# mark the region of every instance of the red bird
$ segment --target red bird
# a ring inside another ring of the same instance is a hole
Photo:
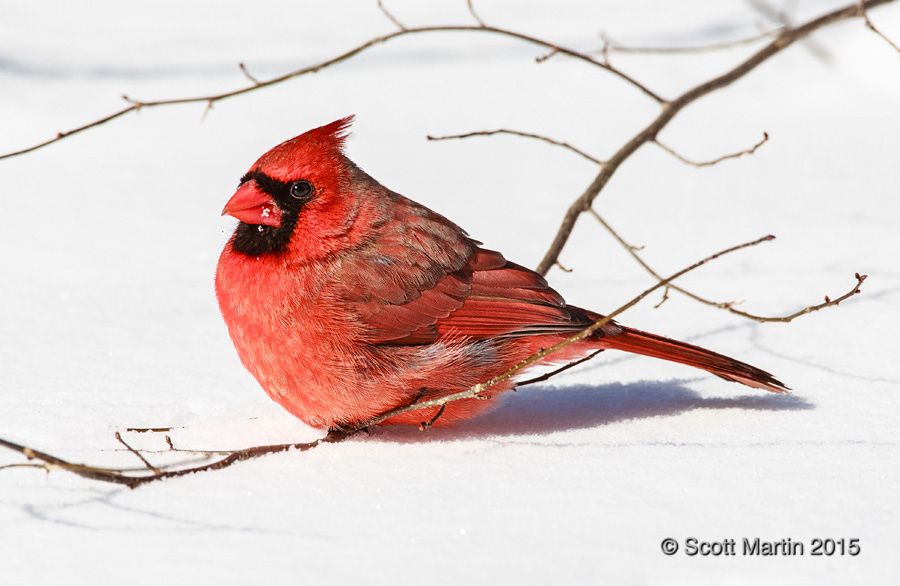
[[[435,212],[384,187],[344,156],[343,145],[352,117],[347,117],[288,140],[263,155],[240,180],[239,187],[222,212],[241,220],[220,256],[216,274],[216,291],[219,305],[240,359],[271,398],[312,427],[346,428],[402,405],[463,390],[499,374],[540,349],[556,344],[601,318],[599,314],[570,305],[536,272],[506,260],[499,252],[484,249],[461,228]],[[673,361],[703,369],[725,379],[778,393],[788,389],[767,372],[711,351],[610,322],[587,338],[551,356],[553,362],[570,359],[596,349],[616,349]],[[491,402],[469,399],[448,403],[437,425],[473,417]],[[419,424],[437,414],[437,408],[395,416],[387,422]],[[509,379],[492,388],[493,393],[511,389],[515,383]]]

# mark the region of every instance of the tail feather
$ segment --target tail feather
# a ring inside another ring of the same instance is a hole
[[[625,351],[684,364],[705,370],[726,380],[741,383],[748,386],[778,393],[789,392],[789,388],[769,373],[750,365],[706,349],[634,329],[623,327],[621,333],[601,338],[607,348]]]

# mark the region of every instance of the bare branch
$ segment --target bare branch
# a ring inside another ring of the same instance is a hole
[[[251,75],[249,71],[243,62],[238,63],[240,69],[248,80],[256,86],[261,85],[258,79]]]
[[[559,53],[554,49],[545,54],[535,57],[535,63],[542,63],[548,60]],[[608,61],[604,61],[607,65],[608,65]]]
[[[548,137],[536,134],[506,129],[499,129],[488,131],[477,131],[461,134],[441,136],[436,136],[428,135],[427,139],[433,141],[437,141],[453,139],[462,139],[477,136],[490,136],[498,134],[506,134],[535,139],[546,142],[553,145],[562,147],[598,165],[604,165],[602,161],[571,145]]]
[[[766,46],[727,72],[697,86],[671,101],[664,102],[657,118],[639,132],[607,160],[598,174],[582,194],[569,207],[553,241],[535,270],[544,276],[556,262],[570,235],[579,216],[590,209],[592,203],[621,165],[644,144],[652,142],[676,115],[688,105],[715,91],[728,86],[746,75],[767,60],[813,32],[831,24],[860,16],[860,5],[854,4],[826,14],[795,28],[785,29]],[[895,1],[891,0],[865,0],[861,7],[868,9]]]
[[[123,475],[123,471],[119,470],[96,468],[71,463],[43,452],[2,439],[0,439],[0,446],[13,450],[22,454],[29,460],[37,460],[41,463],[34,465],[49,471],[55,469],[63,469],[85,478],[110,482],[118,482],[109,478]],[[118,483],[128,484],[127,480]]]
[[[773,322],[788,323],[800,316],[828,307],[835,306],[844,300],[860,292],[859,288],[867,276],[856,273],[857,282],[851,291],[833,300],[826,296],[824,303],[806,307],[790,315],[778,317],[761,316],[738,310],[734,306],[739,302],[715,302],[702,297],[675,284],[666,285],[663,297],[655,307],[660,307],[668,298],[669,289],[677,291],[700,303],[722,309],[739,316],[759,322]],[[662,277],[645,262],[637,253],[639,249],[627,243],[592,207],[590,212],[597,220],[626,250],[642,267],[656,279],[661,281]]]
[[[788,323],[792,321],[796,318],[821,309],[838,305],[841,302],[861,292],[860,287],[867,277],[867,275],[861,275],[857,272],[854,276],[857,281],[851,290],[837,298],[832,300],[829,296],[825,295],[825,301],[820,304],[806,307],[792,314],[782,317],[761,317],[753,315],[737,310],[732,307],[726,308],[731,312],[741,316],[761,322],[775,322]]]
[[[382,1],[383,0],[377,0],[377,5],[381,12],[395,25],[401,30],[407,30],[407,28],[387,10]]]
[[[172,427],[146,428],[136,428],[130,427],[125,429],[126,432],[141,433],[160,433],[170,431],[172,431]]]
[[[140,107],[139,105],[133,105],[95,121],[79,127],[63,132],[59,132],[54,138],[21,150],[8,153],[0,156],[1,159],[17,156],[40,149],[68,137],[94,127],[99,126],[126,114],[133,111],[137,111]]]
[[[201,116],[201,122],[205,121],[208,114],[212,109],[213,108],[214,100],[208,100],[207,103],[206,107],[203,112]]]
[[[379,7],[396,24],[401,27],[398,31],[374,38],[346,52],[311,66],[305,67],[265,81],[249,78],[252,85],[231,91],[208,96],[141,102],[125,97],[130,103],[129,107],[84,125],[59,133],[53,138],[26,148],[0,155],[0,160],[31,152],[143,108],[196,103],[206,103],[208,108],[215,102],[225,100],[325,69],[347,60],[373,47],[402,36],[419,33],[450,32],[484,32],[508,37],[546,48],[553,54],[564,54],[588,63],[612,73],[664,106],[661,115],[637,136],[647,135],[635,144],[631,141],[610,160],[616,163],[604,174],[605,178],[599,176],[579,200],[575,214],[586,208],[585,203],[589,204],[621,163],[640,146],[655,136],[683,107],[715,89],[728,85],[754,68],[760,63],[794,42],[809,35],[813,31],[838,21],[861,16],[870,9],[896,0],[866,0],[857,5],[835,11],[797,28],[784,30],[764,49],[730,72],[692,90],[673,101],[667,101],[638,81],[604,60],[598,60],[586,54],[528,35],[510,30],[480,24],[476,26],[441,26],[405,28],[390,15],[379,0]],[[553,264],[548,257],[558,255],[574,224],[571,208],[553,244],[539,267],[543,275]]]
[[[545,381],[567,370],[590,360],[597,356],[604,349],[599,349],[580,359],[570,362],[563,366],[552,371],[539,376],[516,383],[516,387],[519,387]]]
[[[467,6],[469,11],[471,15],[475,20],[482,27],[486,26],[484,22],[476,12],[473,5],[473,0],[467,0]]]
[[[419,427],[420,431],[424,431],[426,429],[430,427],[442,416],[444,412],[446,407],[446,403],[441,405],[437,412],[430,420],[426,422],[422,422]]]
[[[339,430],[333,430],[325,436],[312,442],[254,447],[232,452],[227,456],[206,465],[176,470],[161,470],[147,474],[142,474],[138,471],[95,467],[72,463],[43,452],[0,438],[0,447],[5,447],[22,454],[30,460],[38,460],[43,463],[33,465],[48,470],[61,469],[88,479],[123,485],[133,488],[154,481],[207,471],[216,470],[228,467],[238,462],[268,454],[282,452],[293,449],[305,451],[323,443],[329,443],[341,441],[347,437],[347,433]]]
[[[865,4],[862,0],[860,0],[858,4],[861,17],[864,19],[865,26],[885,41],[896,51],[900,54],[900,47],[892,41],[878,29],[875,26],[869,18]]]
[[[669,292],[671,287],[669,286],[668,286],[664,288],[663,295],[659,302],[655,305],[654,304],[654,309],[657,309],[661,307],[669,298]]]
[[[68,131],[58,133],[56,137],[29,147],[0,155],[0,159],[10,158],[34,151],[76,134],[103,124],[134,111],[144,108],[200,103],[211,104],[285,82],[292,79],[317,72],[348,60],[371,48],[401,37],[422,33],[455,32],[478,32],[499,35],[518,40],[569,56],[602,69],[615,75],[658,103],[664,103],[664,99],[638,81],[622,71],[599,61],[586,54],[520,32],[484,25],[476,26],[437,26],[406,28],[381,36],[369,40],[348,51],[326,60],[265,81],[258,81],[248,86],[231,91],[208,96],[141,102],[125,97],[132,106],[105,117]],[[883,2],[893,0],[869,0]]]
[[[16,463],[12,464],[8,464],[0,466],[0,470],[15,468],[35,468],[44,470],[49,471],[45,464],[37,463]]]
[[[150,470],[155,473],[159,473],[159,469],[149,463],[149,461],[139,452],[126,443],[118,431],[115,434],[116,439],[124,446],[133,454],[142,461],[145,466]]]
[[[131,98],[127,95],[123,93],[122,99],[133,106],[134,106],[135,111],[139,111],[145,104],[142,102],[135,100]]]
[[[760,141],[748,149],[742,151],[721,156],[715,159],[708,161],[698,162],[688,159],[666,145],[660,142],[658,138],[653,140],[655,144],[681,161],[689,165],[696,167],[700,167],[711,166],[726,160],[754,154],[758,149],[770,139],[768,133],[764,132],[763,137]]]

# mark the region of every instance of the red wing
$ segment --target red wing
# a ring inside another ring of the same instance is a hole
[[[372,343],[410,345],[431,343],[446,335],[464,336],[477,339],[579,330],[591,322],[583,311],[567,306],[561,296],[537,273],[508,261],[498,252],[482,249],[458,227],[436,213],[392,192],[391,212],[393,216],[377,226],[379,233],[369,244],[342,258],[327,289],[354,312],[367,331],[367,339]]]
[[[403,305],[379,304],[367,304],[359,309],[361,316],[370,330],[369,340],[376,343],[407,344],[423,344],[435,341],[440,336],[436,324],[463,306],[464,302],[470,291],[470,286],[465,275],[452,274],[446,276],[432,288],[421,292],[417,298]]]
[[[543,277],[531,270],[511,262],[506,262],[501,267],[473,271],[471,279],[471,293],[461,308],[436,323],[439,334],[455,333],[478,339],[508,335],[531,335],[541,333],[561,332],[581,329],[590,323],[582,313],[567,306],[561,296],[549,286]]]
[[[430,344],[446,334],[480,339],[508,335],[526,335],[555,332],[576,331],[591,323],[584,314],[567,306],[561,296],[551,288],[541,276],[530,270],[505,260],[500,253],[477,248],[469,263],[459,271],[449,274],[431,289],[422,292],[419,297],[403,305],[381,304],[368,315],[367,323],[372,327],[372,342],[391,344]]]
[[[381,215],[373,228],[372,238],[350,254],[336,259],[336,268],[326,289],[330,295],[356,313],[357,320],[367,329],[367,339],[374,343],[389,343],[403,338],[406,345],[428,343],[438,338],[436,323],[461,307],[471,291],[470,274],[459,271],[473,258],[477,258],[476,242],[468,237],[462,229],[436,213],[393,192],[388,192],[388,201],[378,208]]]

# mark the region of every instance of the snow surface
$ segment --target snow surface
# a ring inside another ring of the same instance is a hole
[[[556,379],[503,397],[494,412],[453,429],[384,428],[344,443],[273,456],[133,490],[25,467],[0,470],[0,584],[308,584],[355,581],[367,583],[889,584],[899,572],[898,473],[900,220],[900,58],[887,44],[857,21],[836,25],[778,56],[738,83],[687,108],[659,137],[698,161],[745,149],[769,132],[771,140],[754,155],[703,169],[689,167],[646,145],[621,168],[595,206],[661,273],[673,272],[714,251],[773,232],[778,240],[713,263],[685,278],[682,284],[716,300],[746,300],[741,308],[763,314],[783,314],[850,289],[855,271],[869,275],[861,296],[789,324],[757,324],[676,296],[654,310],[658,295],[629,311],[620,321],[719,350],[770,370],[795,390],[784,396],[756,392],[677,365],[609,353]],[[318,435],[271,403],[238,362],[215,304],[212,282],[216,259],[234,224],[218,214],[243,172],[261,153],[286,138],[353,112],[358,115],[348,154],[379,181],[440,211],[518,263],[536,266],[568,205],[597,173],[594,165],[560,149],[510,136],[427,143],[425,136],[504,127],[552,135],[603,158],[656,114],[655,104],[610,74],[557,55],[538,66],[539,48],[489,35],[454,33],[394,40],[327,71],[222,103],[147,109],[25,156],[0,161],[3,229],[0,233],[0,436],[74,461],[100,465],[140,465],[113,437],[118,430],[153,461],[168,462],[163,434],[124,432],[129,427],[168,427],[175,446],[213,450],[308,440]],[[0,151],[19,149],[122,108],[121,94],[145,100],[210,94],[246,85],[239,62],[261,79],[325,59],[393,26],[371,2],[91,2],[55,1],[8,5],[0,22]],[[587,51],[600,48],[599,31],[630,45],[691,45],[752,36],[763,19],[750,2],[714,0],[616,2],[479,0],[475,5],[484,20]],[[652,281],[590,217],[583,217],[561,259],[571,273],[553,270],[548,278],[572,303],[610,312]],[[720,73],[755,48],[745,47],[721,53],[674,56],[614,55],[614,62],[667,97]],[[744,538],[805,543],[805,556],[687,556],[688,537],[711,542]],[[472,22],[463,0],[390,1],[387,6],[406,25]],[[860,555],[810,556],[813,538],[859,539]],[[900,6],[873,10],[872,21],[896,41],[900,38]],[[843,4],[812,0],[794,4],[797,22]],[[682,543],[676,556],[663,556],[660,543],[669,536]],[[0,465],[25,461],[14,452],[1,452]]]

